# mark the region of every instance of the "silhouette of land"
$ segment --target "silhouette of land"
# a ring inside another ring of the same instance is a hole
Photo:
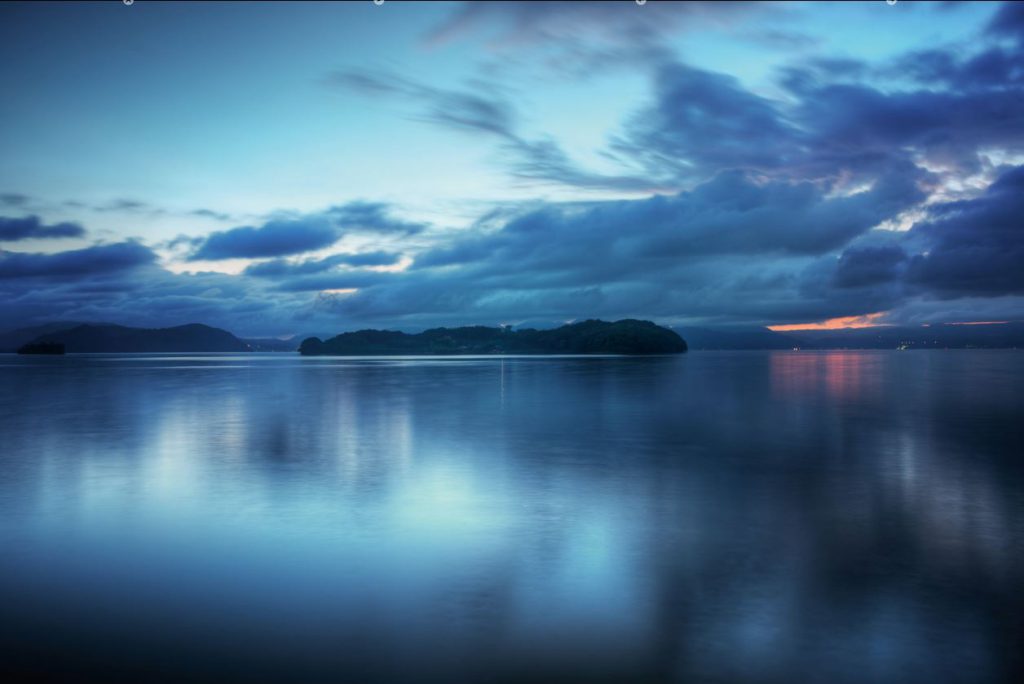
[[[18,348],[17,353],[25,355],[61,355],[65,354],[65,345],[59,343],[37,342],[30,342]]]
[[[250,352],[250,346],[225,330],[200,324],[192,324],[168,328],[153,329],[137,328],[106,324],[100,325],[81,324],[65,329],[45,333],[31,340],[27,346],[49,345],[60,344],[70,353],[126,352]]]
[[[455,328],[436,328],[417,334],[380,330],[365,330],[342,334],[325,341],[315,337],[304,340],[299,350],[302,355],[461,355],[486,354],[665,354],[686,352],[687,344],[676,332],[647,321],[627,319],[614,322],[589,320],[549,330],[500,328],[479,326]]]
[[[154,329],[138,328],[102,323],[85,324],[73,321],[60,321],[0,332],[0,352],[14,352],[31,343],[64,343],[67,352],[295,352],[306,339],[305,354],[372,355],[383,354],[604,353],[673,353],[678,343],[664,333],[684,338],[688,350],[893,349],[1024,348],[1024,322],[898,326],[878,326],[856,329],[774,331],[758,326],[677,327],[676,332],[649,322],[629,319],[617,322],[589,321],[553,329],[481,327],[437,328],[413,335],[385,330],[364,330],[337,335],[314,332],[282,338],[240,338],[225,330],[200,324]]]

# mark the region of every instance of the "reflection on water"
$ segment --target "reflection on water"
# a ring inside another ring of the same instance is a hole
[[[790,682],[1009,682],[1021,676],[1022,598],[1024,356],[1019,352],[727,352],[651,358],[305,359],[294,355],[0,357],[0,573],[2,673],[30,676],[236,677],[272,681],[518,681],[578,677],[588,680]]]

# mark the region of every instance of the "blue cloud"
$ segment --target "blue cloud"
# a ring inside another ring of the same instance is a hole
[[[336,225],[321,216],[294,220],[272,220],[259,227],[246,226],[210,233],[189,257],[190,260],[218,260],[236,258],[261,258],[297,254],[316,250],[332,245],[342,237],[342,233]]]
[[[16,241],[25,239],[66,238],[80,237],[85,235],[85,230],[80,224],[65,222],[49,225],[45,225],[38,216],[32,215],[18,218],[0,217],[0,241]]]
[[[908,258],[903,248],[898,245],[891,244],[887,245],[868,245],[851,247],[843,251],[836,265],[835,272],[835,286],[842,288],[861,287],[894,281],[899,278]]]
[[[295,218],[273,219],[258,227],[245,226],[212,233],[201,239],[189,257],[190,260],[219,260],[235,258],[262,258],[295,255],[313,251],[331,246],[348,233],[371,233],[409,235],[422,231],[427,224],[400,220],[390,215],[389,206],[381,203],[354,202],[330,208],[324,212]]]
[[[654,103],[638,112],[629,123],[626,134],[614,142],[615,151],[641,161],[653,175],[680,178],[701,178],[722,169],[776,169],[790,161],[803,142],[802,133],[783,119],[777,104],[745,89],[731,76],[697,69],[678,63],[661,65],[656,74]]]
[[[471,90],[444,89],[426,86],[393,74],[337,71],[327,75],[325,82],[328,86],[352,89],[369,95],[399,97],[420,107],[422,118],[434,124],[473,134],[488,136],[499,144],[513,175],[526,179],[555,182],[578,187],[623,190],[647,190],[660,188],[651,179],[631,174],[604,174],[587,171],[575,164],[558,144],[549,137],[528,138],[519,133],[519,115],[512,103],[482,84],[474,84]]]
[[[0,193],[0,204],[13,207],[21,207],[29,203],[31,199],[29,196],[21,193]]]
[[[930,209],[931,219],[913,227],[911,237],[924,241],[928,248],[911,259],[907,276],[909,281],[943,298],[977,295],[999,296],[1024,293],[1024,224],[1020,221],[1024,213],[1024,165],[1007,170],[981,197],[937,205]]]
[[[41,278],[58,281],[73,280],[82,276],[115,273],[154,262],[156,257],[150,249],[136,242],[127,241],[108,245],[99,245],[83,249],[46,254],[42,253],[27,253],[6,251],[0,252],[0,280],[27,278]]]
[[[401,254],[382,251],[337,254],[320,259],[308,259],[298,262],[292,262],[282,259],[278,259],[252,264],[244,270],[246,275],[262,277],[274,277],[306,275],[328,271],[340,266],[361,267],[388,266],[396,264],[401,258]]]
[[[986,30],[990,34],[1013,37],[1024,43],[1024,4],[1012,1],[1003,3],[988,25]]]
[[[826,188],[807,182],[759,182],[741,173],[725,173],[691,191],[673,196],[565,206],[548,206],[510,220],[501,230],[485,235],[474,235],[426,252],[415,259],[416,269],[482,262],[534,276],[539,269],[568,269],[598,272],[630,263],[643,272],[651,268],[650,262],[675,261],[717,254],[819,254],[842,247],[857,236],[923,200],[926,195],[917,184],[926,175],[912,168],[896,168],[869,190],[848,196],[830,197]]]

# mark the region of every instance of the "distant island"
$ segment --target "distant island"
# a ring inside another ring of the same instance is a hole
[[[588,321],[554,329],[481,327],[438,328],[415,334],[378,330],[365,330],[340,335],[313,330],[284,338],[241,338],[223,329],[195,323],[165,328],[140,328],[109,324],[57,321],[0,332],[0,352],[13,353],[28,345],[64,344],[67,353],[98,352],[127,353],[296,352],[305,340],[304,354],[373,355],[401,354],[590,353],[676,353],[680,336],[685,339],[684,348],[691,351],[714,350],[783,350],[1024,348],[1024,322],[882,326],[851,329],[775,331],[758,326],[676,327],[675,332],[646,321],[626,320],[615,323]]]
[[[17,353],[23,355],[61,355],[65,354],[65,346],[59,343],[37,342],[31,342],[21,346],[17,349]]]
[[[476,355],[499,354],[625,354],[634,355],[673,354],[687,351],[687,344],[676,332],[647,321],[627,319],[614,322],[591,320],[566,325],[550,330],[500,328],[479,326],[431,329],[417,334],[380,330],[364,330],[341,334],[324,341],[316,337],[307,338],[300,345],[299,352],[304,355],[364,356],[369,355]]]
[[[10,334],[10,340],[20,343],[11,346],[20,353],[52,353],[153,352],[247,352],[251,350],[249,345],[225,330],[200,324],[193,324],[157,329],[137,328],[106,324],[76,324],[64,329],[51,329],[24,342],[19,342],[25,337],[16,331]],[[56,349],[58,346],[63,351],[23,351],[28,350]]]

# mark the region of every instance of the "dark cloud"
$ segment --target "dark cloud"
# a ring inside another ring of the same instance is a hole
[[[980,152],[994,148],[1009,151],[1024,149],[1024,94],[1019,89],[980,93],[967,93],[926,90],[888,93],[863,85],[843,84],[806,87],[801,93],[802,102],[791,115],[801,126],[815,133],[807,154],[794,165],[794,170],[810,175],[846,173],[863,176],[874,173],[878,165],[894,159],[922,159],[934,166],[950,169],[950,173],[969,174],[981,170]]]
[[[384,203],[366,202],[357,201],[333,207],[325,212],[326,216],[336,222],[346,231],[391,234],[412,235],[420,232],[427,228],[427,224],[421,222],[403,221],[393,216],[390,205]]]
[[[837,263],[835,271],[835,286],[842,288],[860,287],[892,282],[898,279],[907,260],[907,254],[899,245],[890,245],[874,246],[868,245],[861,247],[854,247],[844,250]]]
[[[306,275],[328,271],[340,266],[361,267],[388,266],[398,263],[401,258],[401,254],[381,251],[358,253],[346,253],[333,255],[320,259],[308,259],[296,262],[279,259],[252,264],[245,269],[245,274],[260,277],[270,277],[274,278],[286,276]]]
[[[27,278],[41,278],[49,280],[67,280],[89,275],[106,274],[122,271],[154,262],[156,257],[151,250],[136,242],[123,242],[49,254],[0,251],[0,280]]]
[[[654,103],[633,117],[627,127],[627,133],[614,142],[615,151],[641,161],[653,176],[668,176],[679,179],[701,178],[716,170],[733,169],[772,170],[788,163],[803,147],[802,133],[784,120],[778,105],[743,88],[735,78],[670,62],[659,69],[654,82]]]
[[[27,239],[69,238],[85,236],[85,229],[77,223],[63,222],[46,226],[38,216],[31,215],[22,217],[0,217],[0,241],[15,241]]]
[[[403,319],[417,322],[514,320],[540,317],[591,316],[629,316],[631,311],[664,318],[695,317],[723,322],[768,322],[793,318],[804,320],[869,313],[896,302],[897,287],[853,294],[835,286],[832,270],[822,271],[816,288],[805,272],[820,256],[836,250],[924,198],[913,173],[903,172],[882,180],[871,189],[846,196],[830,194],[826,188],[808,182],[762,181],[737,173],[726,173],[688,192],[639,200],[545,206],[514,217],[496,229],[459,238],[418,255],[411,271],[381,275],[377,282],[343,284],[360,290],[322,303],[337,314],[365,319]],[[831,255],[823,263],[835,265],[837,258]]]
[[[915,51],[902,56],[890,67],[880,70],[882,75],[897,78],[908,78],[923,84],[943,86],[954,90],[967,92],[996,89],[1003,90],[1009,87],[1019,87],[1024,81],[1024,53],[1020,48],[1010,49],[991,47],[963,59],[954,52],[938,49]]]
[[[1019,264],[1024,258],[1019,223],[1024,171],[1011,168],[979,198],[932,205],[927,219],[905,232],[870,229],[921,201],[920,180],[906,169],[858,193],[843,195],[807,181],[771,181],[747,174],[725,173],[689,192],[636,200],[539,206],[493,219],[479,232],[460,234],[418,255],[412,268],[396,272],[371,271],[358,266],[394,260],[398,255],[386,253],[346,254],[296,261],[277,259],[250,267],[247,277],[212,274],[173,275],[153,264],[153,254],[137,243],[124,243],[50,255],[5,253],[0,262],[0,318],[103,320],[145,325],[203,321],[252,335],[372,326],[414,329],[426,326],[593,317],[618,318],[638,315],[663,321],[699,321],[708,325],[800,322],[886,311],[909,320],[944,320],[942,311],[963,312],[971,301],[980,312],[1024,310]],[[1001,297],[1002,308],[976,303],[987,297]]]
[[[982,168],[981,155],[994,148],[1014,153],[1024,149],[1024,52],[992,47],[965,57],[944,48],[911,53],[880,69],[852,59],[813,58],[781,70],[779,82],[788,96],[775,101],[749,91],[733,77],[673,62],[663,64],[656,70],[652,102],[638,111],[611,144],[619,158],[641,164],[654,185],[691,184],[726,170],[751,170],[774,177],[836,182],[869,183],[894,166],[924,162],[960,173],[975,173]],[[870,80],[900,79],[904,87],[896,88],[870,84]],[[906,82],[918,84],[908,90]]]
[[[881,65],[811,54],[778,73],[780,90],[752,90],[734,77],[677,63],[666,37],[693,24],[738,27],[741,36],[795,50],[811,47],[804,37],[765,27],[739,26],[746,7],[652,2],[641,8],[630,3],[466,4],[430,37],[437,43],[487,31],[493,46],[534,44],[554,68],[590,76],[617,63],[641,66],[653,78],[650,95],[603,151],[620,169],[604,175],[582,167],[552,138],[524,133],[526,120],[543,118],[489,81],[474,80],[455,88],[432,87],[401,76],[369,72],[334,72],[328,85],[399,100],[420,120],[491,140],[512,177],[596,189],[662,192],[642,199],[516,206],[483,217],[467,231],[428,236],[399,248],[415,259],[410,269],[384,273],[367,267],[397,264],[396,239],[423,232],[425,225],[396,218],[387,204],[350,203],[312,214],[276,214],[264,222],[170,242],[194,259],[265,258],[238,276],[209,273],[176,275],[158,267],[149,249],[132,242],[53,254],[0,254],[0,320],[62,317],[142,324],[205,321],[252,335],[364,326],[395,327],[587,317],[643,317],[716,323],[784,323],[889,311],[894,320],[953,320],[975,310],[990,318],[1024,310],[1024,245],[1021,224],[1024,171],[1009,169],[977,197],[970,188],[1000,171],[993,165],[1024,152],[1024,62],[1021,45],[1022,5],[1001,6],[977,44],[912,52]],[[357,232],[384,238],[371,252],[302,259],[293,256],[324,249]],[[871,229],[910,215],[926,216],[907,232]],[[150,206],[122,199],[111,211],[146,212]],[[967,198],[936,204],[930,194],[938,190]],[[189,213],[218,221],[231,218],[206,208]]]
[[[904,309],[928,312],[928,320],[963,320],[969,305],[949,305],[947,317],[942,318],[942,305],[934,302],[971,301],[978,311],[1004,308],[1007,313],[1021,309],[1020,295],[1024,294],[1024,232],[1018,219],[1024,208],[1024,167],[1010,168],[980,196],[972,199],[930,205],[927,218],[905,232],[875,231],[855,240],[836,258],[830,255],[811,263],[800,275],[805,297],[824,296],[835,305],[849,298],[867,304],[866,311]],[[984,297],[998,298],[1003,304],[977,304]],[[915,320],[914,316],[900,318],[894,313],[898,320]]]
[[[260,258],[296,254],[317,250],[332,245],[342,237],[340,229],[324,217],[312,217],[294,220],[272,220],[258,227],[246,226],[210,233],[189,257],[190,260],[218,260],[236,258]]]
[[[985,295],[996,296],[1024,293],[1024,204],[1024,165],[1007,171],[978,198],[937,205],[931,208],[931,220],[913,226],[911,237],[924,241],[928,247],[923,253],[914,256],[909,264],[908,281],[944,298]]]
[[[247,226],[214,232],[203,238],[189,256],[190,260],[218,260],[236,258],[262,258],[294,255],[313,251],[331,246],[348,233],[413,234],[422,231],[426,224],[399,220],[391,216],[387,204],[356,202],[331,208],[324,212],[292,218],[273,219],[258,227]],[[180,244],[183,238],[177,238],[175,243]]]
[[[725,173],[691,191],[676,195],[563,207],[547,207],[511,220],[502,230],[483,236],[473,236],[422,254],[416,260],[416,268],[466,263],[485,259],[527,269],[532,262],[550,265],[574,261],[577,265],[618,263],[625,259],[677,260],[711,254],[820,254],[843,246],[853,238],[921,201],[925,196],[917,184],[921,174],[908,171],[881,178],[873,189],[846,196],[830,197],[822,187],[806,182],[761,182],[736,172]]]
[[[1010,1],[1003,3],[991,20],[987,27],[987,32],[991,34],[1012,37],[1024,41],[1024,5],[1020,2]]]
[[[136,267],[117,271],[78,273],[55,277],[33,284],[25,280],[0,280],[0,320],[20,326],[40,321],[65,320],[108,322],[147,327],[159,327],[197,322],[225,327],[241,334],[274,334],[309,307],[285,296],[269,297],[263,290],[253,287],[250,280],[217,273],[174,274],[148,262]]]
[[[332,84],[372,94],[399,97],[416,106],[420,117],[434,124],[487,136],[500,145],[509,173],[516,177],[584,188],[629,191],[669,191],[691,186],[726,170],[754,171],[774,178],[832,183],[869,184],[895,167],[924,163],[960,173],[976,173],[984,166],[981,155],[994,148],[1018,153],[1024,146],[1024,53],[992,46],[967,57],[942,49],[911,53],[880,69],[853,59],[817,57],[780,71],[780,82],[787,96],[776,100],[752,92],[733,77],[660,58],[653,61],[653,100],[633,114],[603,153],[620,165],[622,173],[595,173],[575,163],[555,141],[544,137],[528,138],[519,133],[520,115],[510,101],[492,88],[475,83],[465,90],[436,89],[384,74],[336,72],[327,79]],[[902,79],[904,88],[891,88],[869,82]],[[907,90],[906,81],[918,84]]]

